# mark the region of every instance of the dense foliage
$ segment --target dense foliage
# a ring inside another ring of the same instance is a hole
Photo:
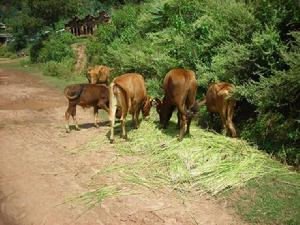
[[[35,50],[39,52],[34,54],[38,57],[36,58],[30,58],[34,61],[38,62],[42,62],[55,61],[60,62],[65,59],[74,58],[74,53],[71,48],[71,44],[75,43],[75,38],[72,34],[68,33],[64,33],[60,34],[54,34],[52,35],[48,38],[43,41],[37,42],[38,46],[31,48],[31,54],[33,55]]]
[[[43,72],[44,70],[45,75],[59,77],[68,78],[74,73],[73,69],[75,61],[75,54],[71,46],[77,39],[70,33],[63,33],[61,34],[52,34],[47,38],[36,41],[30,48],[30,56],[31,62],[40,63],[46,63],[43,67]]]
[[[137,71],[143,73],[147,79],[150,93],[154,95],[161,94],[161,82],[166,72],[171,68],[181,66],[195,70],[200,88],[199,98],[204,93],[208,84],[215,81],[227,81],[233,83],[237,86],[235,97],[240,100],[235,119],[242,137],[253,141],[285,161],[294,164],[299,164],[300,128],[300,101],[299,97],[300,89],[299,79],[300,75],[299,63],[300,33],[296,31],[300,21],[300,1],[270,1],[256,0],[250,1],[162,0],[160,1],[147,1],[141,4],[126,4],[122,7],[113,11],[113,18],[112,23],[100,27],[94,40],[88,45],[89,59],[91,64],[106,64],[120,69],[117,74],[129,71]],[[202,115],[201,119],[209,119]]]

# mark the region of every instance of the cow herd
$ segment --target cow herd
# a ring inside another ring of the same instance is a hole
[[[163,82],[163,87],[164,95],[163,99],[157,98],[153,99],[148,96],[143,75],[136,73],[127,73],[119,76],[114,79],[108,87],[108,82],[110,73],[113,69],[106,66],[95,66],[88,69],[87,77],[89,84],[78,84],[70,85],[65,88],[64,93],[69,102],[68,107],[65,113],[66,125],[66,132],[70,132],[69,121],[71,115],[75,124],[75,129],[80,130],[76,118],[76,106],[78,105],[84,108],[90,107],[94,107],[95,126],[98,127],[98,110],[102,109],[109,113],[109,117],[111,124],[110,142],[114,143],[114,135],[115,117],[120,120],[122,132],[121,136],[126,139],[127,135],[125,126],[127,114],[131,114],[134,128],[138,128],[139,124],[139,115],[141,111],[144,118],[148,117],[152,106],[156,107],[156,110],[159,115],[159,120],[162,128],[166,129],[174,110],[177,109],[177,113],[178,121],[177,126],[179,129],[179,141],[181,141],[186,134],[189,134],[191,121],[194,116],[198,113],[200,106],[206,105],[209,112],[219,114],[222,121],[222,126],[226,133],[229,129],[232,137],[236,137],[236,131],[232,121],[233,113],[236,102],[230,95],[230,91],[235,87],[231,84],[223,82],[211,84],[208,88],[206,95],[201,101],[196,100],[197,84],[195,73],[193,71],[180,68],[170,70],[166,75]]]

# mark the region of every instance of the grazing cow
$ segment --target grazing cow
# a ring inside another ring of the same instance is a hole
[[[144,118],[149,116],[152,103],[151,99],[147,96],[144,79],[141,74],[135,73],[128,73],[115,78],[112,82],[110,86],[110,109],[111,131],[110,142],[113,143],[114,141],[114,130],[115,116],[117,108],[121,109],[121,118],[120,118],[122,130],[122,138],[127,139],[126,129],[125,126],[127,113],[130,113],[132,116],[134,128],[138,128],[138,122],[139,114],[141,110]]]
[[[177,108],[178,112],[178,123],[177,125],[180,129],[179,137],[179,141],[182,140],[185,133],[185,127],[187,123],[187,128],[186,132],[189,133],[190,124],[192,118],[191,109],[194,104],[197,90],[197,83],[194,71],[179,68],[170,70],[165,77],[163,82],[164,96],[162,102],[158,99],[156,99],[156,108],[160,119],[160,123],[164,129],[166,128],[174,110]]]
[[[220,116],[222,121],[222,126],[226,133],[227,133],[229,129],[233,138],[237,136],[235,128],[233,123],[232,121],[235,105],[236,107],[236,102],[231,96],[230,98],[230,93],[234,87],[232,84],[224,82],[219,82],[221,83],[214,83],[209,86],[205,97],[201,101],[196,104],[199,108],[200,106],[205,104],[207,106],[207,110],[212,113],[219,113]]]
[[[109,90],[108,86],[99,84],[76,84],[67,86],[64,90],[64,93],[67,98],[69,102],[68,108],[65,113],[66,125],[66,132],[68,133],[70,132],[69,123],[69,119],[70,115],[72,115],[75,125],[76,130],[80,130],[76,118],[76,106],[79,105],[85,108],[90,107],[94,107],[94,114],[95,120],[94,122],[96,127],[98,127],[98,109],[103,109],[108,112],[109,110]]]
[[[89,82],[89,83],[94,84],[104,84],[108,85],[108,81],[110,76],[110,72],[114,70],[113,68],[110,68],[106,66],[101,65],[97,65],[93,67],[89,67],[87,73],[87,78]]]

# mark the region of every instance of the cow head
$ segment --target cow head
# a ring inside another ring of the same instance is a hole
[[[158,98],[156,98],[152,100],[152,105],[156,107],[156,110],[159,115],[160,113],[162,103],[160,99]]]
[[[151,108],[152,106],[152,102],[153,100],[148,96],[147,96],[144,101],[143,103],[142,114],[143,112],[143,117],[145,118],[149,117]]]
[[[192,106],[188,111],[188,114],[193,117],[195,117],[199,112],[200,107],[201,105],[199,100],[196,100]]]
[[[89,82],[89,83],[94,84],[96,84],[98,82],[98,78],[99,68],[98,70],[97,66],[93,67],[88,67],[87,74],[87,78]]]
[[[172,114],[172,109],[163,101],[165,100],[161,101],[159,98],[155,98],[153,105],[157,106],[156,107],[156,110],[159,115],[160,123],[163,127],[164,128],[166,128],[168,123],[170,119]]]

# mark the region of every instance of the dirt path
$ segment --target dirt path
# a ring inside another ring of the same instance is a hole
[[[77,58],[75,66],[75,71],[79,73],[81,73],[86,65],[87,61],[87,57],[85,52],[86,50],[86,48],[84,44],[80,44],[76,43],[77,44],[73,44],[72,47],[73,51],[75,52],[77,56],[76,58]]]
[[[98,151],[86,152],[82,154],[70,154],[71,150],[84,145],[100,133],[104,135],[108,132],[108,126],[104,125],[97,129],[89,125],[93,120],[91,111],[78,109],[78,119],[81,124],[85,124],[80,132],[73,131],[69,134],[65,134],[63,117],[66,106],[66,101],[61,92],[47,85],[32,75],[11,70],[0,69],[0,199],[0,225],[118,225],[141,224],[154,225],[167,224],[171,225],[180,224],[184,225],[211,224],[242,224],[225,206],[219,205],[213,200],[206,197],[197,197],[190,201],[182,201],[173,193],[166,190],[162,192],[154,192],[148,189],[134,187],[134,194],[105,199],[102,205],[94,208],[83,214],[85,206],[79,203],[64,203],[68,198],[76,196],[88,191],[93,190],[94,186],[89,185],[97,170],[108,165],[116,159],[116,155],[111,145],[107,144],[100,146]],[[106,177],[97,181],[97,185],[103,185],[114,177]]]

